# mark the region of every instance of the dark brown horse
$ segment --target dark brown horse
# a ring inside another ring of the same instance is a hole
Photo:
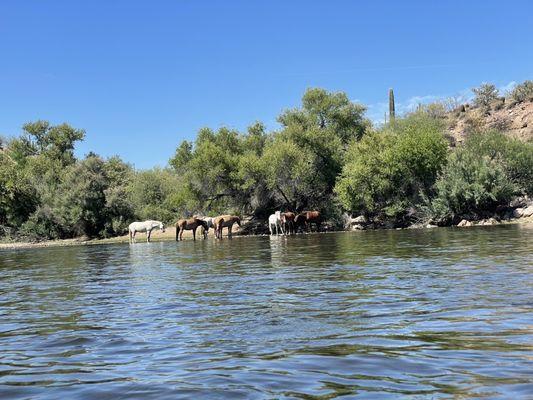
[[[290,234],[294,234],[295,232],[295,217],[296,217],[295,213],[291,212],[283,212],[285,213],[281,213],[281,222],[286,233]]]
[[[188,219],[179,219],[175,225],[176,227],[176,241],[183,240],[182,237],[184,230],[192,230],[193,236],[193,240],[196,240],[196,229],[201,225],[206,232],[209,230],[207,223],[203,220],[198,218],[192,218]],[[206,235],[205,234],[204,239]]]
[[[238,216],[228,215],[222,215],[214,218],[213,221],[214,229],[215,233],[215,237],[222,240],[222,229],[226,226],[228,229],[228,237],[231,238],[232,236],[232,229],[235,222],[240,228],[241,224],[241,220]]]
[[[295,216],[294,224],[297,231],[299,227],[305,228],[309,233],[311,230],[311,225],[313,222],[316,226],[317,231],[319,231],[321,222],[321,215],[319,211],[304,211]]]

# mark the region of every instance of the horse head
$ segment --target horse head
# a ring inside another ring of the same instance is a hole
[[[235,215],[234,220],[237,224],[240,228],[241,226],[241,221],[240,217],[236,216]]]
[[[159,229],[162,230],[160,231],[164,233],[165,232],[165,228],[163,222],[159,222]]]

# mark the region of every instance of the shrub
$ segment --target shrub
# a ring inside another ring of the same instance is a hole
[[[459,148],[450,156],[447,164],[436,183],[436,196],[431,203],[430,213],[433,218],[442,223],[449,223],[462,217],[475,218],[494,211],[498,206],[507,205],[513,196],[520,194],[532,195],[533,191],[533,143],[523,143],[515,139],[510,138],[498,132],[476,133],[469,137],[463,147]]]
[[[518,192],[529,195],[533,194],[533,143],[525,143],[496,131],[488,132],[471,135],[464,145],[469,151],[480,156],[485,156],[501,165],[508,179],[515,184]]]
[[[511,92],[510,97],[514,102],[518,103],[526,101],[533,101],[533,81],[527,80],[522,83],[517,85]]]
[[[468,113],[464,120],[465,129],[465,133],[468,135],[475,134],[476,132],[480,132],[483,128],[485,124],[485,120],[483,116],[475,110],[469,113]]]
[[[414,115],[404,120],[397,121],[394,131],[375,132],[366,136],[359,142],[354,143],[348,151],[345,165],[337,182],[336,191],[343,206],[350,211],[362,212],[370,217],[387,218],[403,218],[410,207],[418,203],[423,196],[429,194],[437,176],[446,159],[447,145],[443,135],[441,125],[433,119]]]
[[[435,220],[440,223],[446,224],[464,217],[471,218],[476,218],[486,211],[490,212],[495,210],[497,206],[509,202],[516,191],[516,186],[508,179],[502,164],[486,155],[479,156],[472,148],[463,147],[450,154],[447,165],[445,166],[436,183],[436,196],[431,203],[431,211]]]
[[[63,222],[54,212],[53,210],[46,206],[42,206],[37,209],[21,227],[20,231],[21,235],[28,239],[35,241],[46,239],[58,239],[64,237]]]
[[[496,131],[504,132],[509,130],[512,124],[511,120],[508,116],[504,115],[505,116],[500,116],[491,121],[489,125],[488,126]]]
[[[491,102],[498,99],[499,94],[497,89],[494,84],[483,83],[483,84],[476,88],[471,89],[475,95],[474,101],[473,101],[476,106],[486,109],[490,108]]]

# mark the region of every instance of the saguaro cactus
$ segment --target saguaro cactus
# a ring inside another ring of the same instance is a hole
[[[390,88],[389,91],[389,119],[391,123],[394,122],[395,116],[395,106],[394,93],[392,88]]]

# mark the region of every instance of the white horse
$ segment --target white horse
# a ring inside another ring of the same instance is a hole
[[[269,226],[270,234],[274,236],[274,231],[275,229],[276,235],[279,235],[278,228],[278,226],[280,231],[281,229],[281,233],[284,234],[283,226],[281,222],[281,212],[277,210],[274,214],[270,215],[268,220],[269,222]]]
[[[205,238],[207,238],[208,232],[209,229],[214,229],[214,218],[212,217],[202,217],[199,219],[201,219],[207,223],[207,227],[208,229],[206,231],[202,226],[204,237]]]
[[[130,243],[135,243],[135,236],[137,232],[147,232],[147,242],[150,242],[151,233],[155,228],[159,229],[163,232],[165,232],[164,224],[159,221],[148,220],[143,222],[134,222],[129,225],[129,233]]]

